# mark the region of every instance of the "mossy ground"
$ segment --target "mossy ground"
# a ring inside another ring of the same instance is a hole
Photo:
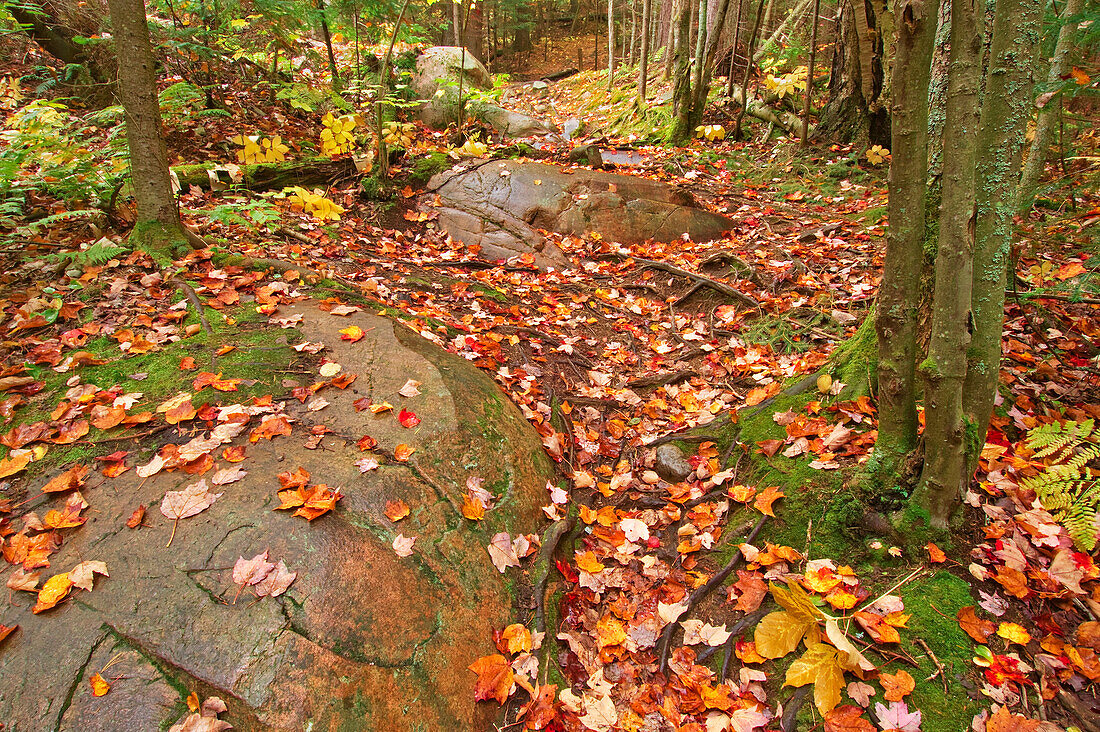
[[[214,393],[208,389],[193,400],[197,406],[206,401],[241,402],[269,394],[278,395],[286,391],[280,384],[300,357],[288,344],[302,340],[297,330],[274,328],[266,324],[266,319],[248,308],[220,311],[207,308],[204,314],[214,333],[202,331],[191,337],[160,345],[159,349],[143,354],[129,355],[121,351],[117,342],[105,336],[90,340],[83,348],[107,363],[80,367],[75,373],[81,382],[107,388],[120,384],[128,392],[140,392],[143,398],[128,411],[132,414],[155,409],[159,403],[181,391],[192,391],[191,381],[202,371],[220,373],[226,378],[243,379],[236,392]],[[123,434],[116,429],[106,432],[93,427],[80,443],[52,447],[43,458],[28,467],[27,476],[32,477],[46,473],[52,468],[127,448],[127,443],[115,440],[101,445],[94,444],[101,438],[113,438]],[[46,384],[5,428],[49,419],[49,414],[61,399],[74,372],[59,373],[47,366],[29,365],[28,372]],[[189,356],[194,359],[197,368],[185,371],[180,369],[180,361]],[[199,324],[197,317],[192,311],[183,324]],[[235,348],[219,357],[215,352],[228,345]],[[8,449],[0,446],[1,456],[6,457]],[[143,431],[140,426],[130,430],[136,433]]]
[[[968,696],[960,681],[973,672],[971,643],[954,619],[959,608],[973,604],[968,583],[945,570],[932,571],[894,589],[924,558],[919,547],[905,547],[901,556],[893,556],[889,539],[869,534],[861,525],[863,506],[852,483],[855,465],[832,471],[813,470],[805,457],[790,459],[778,454],[770,459],[755,451],[757,441],[785,437],[785,429],[773,421],[773,414],[791,409],[801,411],[809,400],[821,398],[815,391],[800,394],[782,394],[755,414],[749,414],[737,424],[704,427],[696,432],[713,436],[721,453],[734,438],[748,447],[737,480],[761,488],[776,484],[785,494],[774,506],[775,518],[769,518],[755,544],[762,547],[766,541],[793,547],[811,559],[830,558],[839,565],[851,565],[873,598],[889,591],[901,597],[911,618],[902,632],[901,650],[915,661],[920,668],[868,651],[869,657],[891,674],[903,668],[913,676],[917,687],[907,699],[910,709],[920,709],[924,715],[922,729],[926,732],[954,732],[967,727],[982,705]],[[793,690],[782,687],[782,678],[794,654],[767,665],[770,697],[780,701],[788,701]],[[729,562],[741,538],[721,541],[717,550],[707,560],[712,570]],[[808,730],[820,726],[822,719],[809,699],[799,714],[797,730]],[[947,692],[940,677],[927,681],[937,667],[917,639],[925,642],[947,670]],[[760,515],[754,511],[735,511],[727,524],[732,529]],[[871,641],[853,625],[854,640],[861,649]],[[723,654],[717,653],[709,661],[711,668],[720,668]],[[698,446],[681,442],[681,447],[688,455]],[[857,680],[849,674],[847,681]]]

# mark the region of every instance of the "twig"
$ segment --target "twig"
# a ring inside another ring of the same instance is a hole
[[[545,632],[545,602],[549,576],[553,570],[554,562],[554,555],[561,540],[572,531],[577,521],[574,517],[568,517],[557,520],[547,531],[540,554],[546,565],[545,569],[536,581],[535,588],[536,613],[535,618],[535,624],[537,632]]]
[[[813,686],[808,684],[797,689],[794,693],[791,698],[784,706],[784,711],[780,723],[780,729],[784,732],[792,732],[796,729],[797,717],[798,713],[801,709]]]
[[[939,675],[944,686],[945,695],[948,691],[948,687],[945,668],[925,641],[921,638],[915,638],[916,642],[922,647],[936,666],[937,671],[924,680],[927,682]]]
[[[192,304],[205,332],[209,334],[213,334],[213,330],[206,318],[204,314],[204,306],[198,295],[192,287],[181,279],[173,278],[169,281],[178,289],[184,293],[190,303]]]
[[[1100,732],[1100,727],[1093,722],[1095,716],[1091,710],[1086,707],[1079,701],[1075,695],[1069,693],[1062,688],[1057,694],[1057,698],[1062,705],[1072,716],[1076,717],[1079,724],[1080,728],[1086,732]]]

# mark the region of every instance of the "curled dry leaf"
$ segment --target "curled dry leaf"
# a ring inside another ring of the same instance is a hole
[[[136,509],[135,509],[126,523],[127,527],[134,529],[141,525],[144,520],[146,510],[146,506],[143,504]]]
[[[103,696],[109,692],[111,685],[104,679],[100,673],[95,673],[90,677],[89,681],[93,697],[99,697]]]
[[[94,574],[98,574],[108,577],[110,576],[105,562],[86,560],[76,565],[68,574],[73,587],[88,591],[92,591]]]

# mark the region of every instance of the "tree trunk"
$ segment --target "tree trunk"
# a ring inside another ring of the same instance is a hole
[[[821,115],[818,127],[820,131],[833,133],[840,139],[861,145],[876,144],[886,147],[890,146],[889,113],[879,96],[884,83],[883,44],[882,37],[874,31],[877,27],[875,11],[863,0],[842,0],[838,6],[836,42],[830,79],[829,100]],[[861,34],[859,28],[864,28],[865,32]]]
[[[639,65],[638,90],[638,104],[644,109],[646,101],[648,66],[650,31],[651,0],[644,0],[642,10],[642,35]]]
[[[326,48],[332,81],[331,82],[332,89],[338,93],[341,90],[342,84],[335,58],[332,44],[331,37],[324,0],[317,0],[317,8],[319,15],[323,38]]]
[[[875,482],[892,480],[901,461],[917,444],[918,430],[916,395],[917,318],[926,227],[925,228],[929,77],[937,20],[938,3],[919,0],[897,0],[895,14],[900,19],[893,79],[891,160],[889,173],[888,228],[882,281],[878,292],[876,326],[878,341],[879,430],[870,471]]]
[[[514,36],[512,50],[516,52],[526,52],[532,50],[533,46],[531,38],[530,23],[531,18],[530,7],[528,3],[520,3],[515,10],[515,15],[517,24]]]
[[[1017,210],[1023,212],[1030,209],[1034,200],[1035,191],[1044,169],[1047,155],[1053,136],[1062,98],[1058,97],[1056,103],[1049,102],[1040,109],[1036,125],[1034,137],[1030,146],[1017,194]],[[1076,23],[1069,20],[1080,14],[1083,8],[1083,0],[1068,0],[1060,17],[1061,25],[1047,80],[1047,87],[1055,87],[1068,72],[1069,56],[1075,45]]]
[[[748,83],[753,65],[752,61],[756,40],[760,29],[765,0],[759,0],[754,18],[754,23],[746,47],[746,65],[741,92],[741,108],[736,119],[733,136],[736,141],[742,139],[742,124],[747,108]]]
[[[977,217],[974,258],[974,279],[972,300],[973,332],[964,387],[964,411],[977,439],[969,447],[967,477],[973,474],[988,429],[999,375],[1004,314],[1004,301],[1016,192],[1020,178],[1020,154],[1031,106],[1032,62],[1039,42],[1041,7],[1040,0],[997,0],[990,51],[990,59],[978,138],[976,211]]]
[[[187,244],[201,245],[202,241],[182,227],[175,197],[172,191],[165,144],[161,132],[161,120],[156,85],[155,62],[150,41],[143,0],[108,0],[116,47],[127,49],[127,62],[119,65],[118,75],[119,91],[125,114],[126,132],[134,194],[137,205],[137,222],[130,239],[134,246],[161,258],[185,248]]]
[[[975,170],[979,117],[978,94],[981,72],[980,58],[981,44],[979,0],[954,0],[952,9],[951,46],[945,138],[952,141],[952,154],[944,160],[944,176],[932,312],[932,332],[928,358],[919,366],[925,381],[925,461],[919,485],[910,500],[915,514],[935,528],[944,530],[960,502],[968,477],[966,473],[967,441],[972,438],[963,410],[962,388],[965,379],[970,335],[974,236]]]
[[[801,0],[797,6],[793,8],[781,24],[774,30],[766,41],[759,46],[754,55],[753,62],[758,62],[765,54],[770,46],[774,45],[778,46],[781,37],[806,11],[814,0]]]
[[[679,45],[679,24],[678,20],[682,11],[682,7],[685,0],[673,0],[670,12],[665,50],[664,77],[666,81],[670,78],[673,66],[673,56],[677,52]]]
[[[809,145],[809,122],[814,84],[814,75],[820,6],[820,0],[814,0],[811,23],[812,23],[806,87],[803,114],[802,137],[802,144],[804,148]]]
[[[614,0],[608,0],[608,10],[607,14],[608,24],[608,93],[614,89],[614,77],[616,60],[615,55],[615,38],[614,15]]]

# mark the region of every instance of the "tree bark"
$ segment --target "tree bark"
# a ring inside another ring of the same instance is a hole
[[[644,109],[646,101],[648,66],[648,58],[650,51],[649,45],[650,41],[650,30],[651,0],[644,0],[642,8],[642,32],[638,84],[638,104]]]
[[[820,6],[820,0],[814,0],[811,23],[812,23],[806,87],[803,113],[802,136],[802,144],[804,148],[809,145],[809,123],[814,83],[814,77]]]
[[[1044,169],[1047,155],[1053,136],[1061,102],[1060,96],[1055,104],[1052,100],[1042,107],[1037,118],[1035,134],[1030,147],[1017,192],[1017,210],[1022,212],[1030,209],[1034,201],[1035,191]],[[1047,80],[1047,87],[1055,87],[1068,72],[1069,56],[1075,45],[1076,23],[1069,20],[1080,14],[1083,8],[1083,0],[1068,0],[1060,17],[1061,25]]]
[[[979,120],[978,91],[981,74],[980,58],[981,44],[979,0],[953,0],[951,46],[945,138],[952,143],[951,155],[945,157],[942,201],[932,309],[932,332],[928,358],[919,367],[925,381],[925,461],[919,485],[909,501],[916,515],[936,529],[945,529],[959,504],[967,481],[966,460],[968,426],[963,409],[962,390],[965,378],[970,334],[974,239],[975,169]]]
[[[829,89],[829,100],[820,117],[819,128],[822,132],[831,132],[841,139],[858,145],[877,144],[886,147],[890,146],[889,113],[880,94],[884,81],[883,39],[879,32],[871,33],[880,26],[872,9],[864,0],[842,0],[838,5],[836,40]],[[868,33],[861,34],[858,28],[865,28]]]
[[[878,292],[876,324],[878,343],[879,429],[870,470],[876,483],[893,479],[900,461],[917,445],[918,429],[916,394],[917,317],[920,298],[920,276],[926,232],[925,228],[929,77],[937,20],[938,0],[896,0],[895,15],[900,19],[893,79],[891,160],[889,172],[888,227],[882,281]]]
[[[326,7],[323,0],[316,0],[316,5],[319,15],[323,38],[326,47],[331,77],[331,85],[334,91],[339,92],[341,88],[342,84],[335,58],[332,44],[330,31],[327,19]]]
[[[772,32],[766,41],[759,46],[754,55],[753,61],[758,63],[764,55],[771,44],[777,44],[782,34],[788,30],[806,11],[814,0],[801,0],[797,6],[793,9],[790,12],[780,25]]]
[[[612,91],[614,87],[614,78],[616,58],[615,57],[615,39],[614,16],[614,0],[608,0],[607,6],[608,32],[608,92]]]
[[[969,446],[967,476],[972,475],[988,430],[1000,369],[1005,294],[1016,192],[1020,178],[1020,154],[1031,106],[1032,64],[1039,41],[1041,9],[1040,0],[997,0],[990,51],[990,60],[978,137],[976,203],[977,222],[975,240],[972,306],[974,324],[964,389],[964,411],[977,439]]]
[[[134,193],[137,205],[137,223],[130,240],[139,248],[159,256],[179,250],[184,244],[201,245],[201,241],[182,227],[176,200],[171,187],[166,147],[161,132],[161,119],[157,94],[155,64],[147,26],[144,0],[108,0],[116,46],[127,51],[127,62],[119,65],[118,76],[119,91],[125,114],[126,131]]]
[[[742,84],[741,95],[741,108],[735,122],[733,137],[736,141],[742,139],[742,123],[747,109],[746,105],[747,97],[748,83],[753,65],[752,59],[754,55],[754,46],[761,24],[765,0],[759,0],[753,24],[746,47],[746,55],[747,61]]]

